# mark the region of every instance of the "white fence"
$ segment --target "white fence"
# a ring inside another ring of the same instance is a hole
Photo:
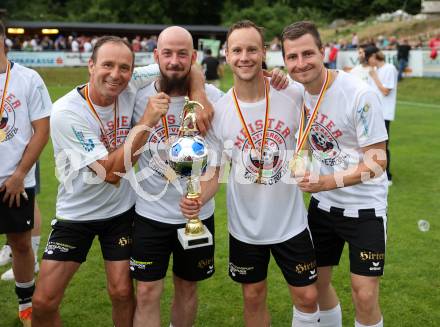
[[[91,53],[54,52],[30,52],[12,51],[8,53],[9,59],[29,67],[65,67],[86,66]],[[430,50],[411,50],[408,69],[406,75],[414,77],[440,77],[440,55],[433,61],[429,56]],[[342,69],[351,68],[358,64],[357,51],[339,51],[337,59],[337,68]],[[267,51],[266,62],[269,67],[284,66],[284,64],[281,52],[277,52]],[[154,62],[153,53],[140,52],[135,54],[135,63],[137,66],[142,65],[146,65]],[[387,62],[397,64],[397,52],[392,50],[384,52]],[[203,54],[199,52],[198,56],[199,62],[202,58]]]

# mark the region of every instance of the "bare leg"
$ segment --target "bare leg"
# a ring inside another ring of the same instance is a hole
[[[316,284],[300,287],[294,287],[289,284],[289,289],[291,296],[293,302],[296,308],[303,312],[308,313],[315,313],[318,309],[318,302],[317,304],[318,297],[318,293],[317,289]]]
[[[318,267],[318,279],[317,283],[318,293],[318,300],[319,306],[321,310],[329,310],[335,307],[339,304],[339,300],[335,291],[331,283],[332,273],[332,269],[331,265],[326,267]]]
[[[41,234],[41,214],[40,210],[38,206],[37,200],[35,198],[34,213],[34,226],[32,230],[32,236],[40,236]]]
[[[136,309],[134,317],[134,327],[160,327],[160,300],[163,290],[164,285],[164,281],[162,278],[161,280],[149,282],[144,282],[138,281],[137,284],[136,305]]]
[[[172,320],[173,327],[189,327],[193,326],[196,317],[198,304],[197,291],[197,282],[187,281],[182,279],[175,275],[174,276],[174,296],[172,304]]]
[[[379,301],[379,277],[362,276],[354,274],[351,274],[352,288],[352,296],[355,307],[356,315],[356,320],[360,323],[366,325],[373,325],[378,323],[382,319]]]
[[[267,306],[266,302],[267,294],[267,284],[266,280],[256,283],[246,284],[242,284],[243,297],[244,301],[244,318],[246,327],[266,327],[270,326],[270,317]]]
[[[128,260],[124,260],[122,261],[105,261],[105,266],[107,278],[107,288],[112,304],[112,316],[115,327],[131,327],[133,323],[134,310],[135,306],[133,285],[130,273]]]
[[[80,263],[69,261],[42,260],[39,278],[36,285],[36,289],[33,298],[32,327],[57,327],[61,326],[61,322],[59,310],[59,306],[63,298],[65,289],[73,276],[80,266]]]
[[[8,243],[11,247],[13,259],[12,262],[12,267],[16,281],[16,282],[23,283],[33,280],[34,276],[34,254],[32,250],[31,241],[31,231],[20,233],[11,233],[7,234],[7,239]]]

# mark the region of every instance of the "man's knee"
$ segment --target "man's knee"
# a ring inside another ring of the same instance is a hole
[[[131,282],[129,283],[124,283],[112,284],[108,286],[108,292],[110,297],[112,301],[128,301],[134,297],[134,295],[133,286]]]
[[[41,316],[45,316],[49,314],[52,314],[58,311],[61,299],[61,297],[47,294],[43,294],[37,287],[32,299],[33,315]]]
[[[295,305],[300,307],[301,308],[309,308],[313,309],[317,306],[318,296],[318,292],[317,288],[315,284],[303,287],[296,287],[294,292],[295,296]]]
[[[32,253],[32,245],[31,240],[30,233],[24,233],[22,234],[18,234],[13,236],[13,237],[8,235],[8,242],[13,252],[19,255],[22,254],[27,254],[30,250]]]
[[[265,284],[244,284],[243,287],[243,296],[244,302],[246,306],[255,307],[259,306],[263,303],[265,302],[266,296],[266,288]]]
[[[378,297],[376,292],[372,289],[368,288],[363,288],[353,289],[353,299],[357,309],[363,312],[368,312],[374,309],[378,301]]]
[[[143,306],[148,305],[159,302],[162,294],[163,288],[163,282],[138,282],[137,285],[137,294],[136,292],[137,304],[139,306]]]

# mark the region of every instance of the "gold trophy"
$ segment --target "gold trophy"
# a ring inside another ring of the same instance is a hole
[[[181,117],[181,125],[179,131],[179,137],[170,147],[168,154],[168,161],[171,167],[177,174],[188,178],[187,185],[187,193],[186,197],[190,199],[196,199],[200,197],[200,177],[205,171],[207,166],[208,154],[204,139],[200,136],[197,128],[195,108],[199,106],[204,109],[202,105],[195,101],[189,101],[189,97],[185,97],[185,102]],[[184,249],[189,249],[213,244],[212,235],[197,216],[188,220],[185,227],[178,230],[178,237]]]

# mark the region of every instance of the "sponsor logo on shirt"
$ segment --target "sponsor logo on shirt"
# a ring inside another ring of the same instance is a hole
[[[95,148],[95,144],[94,144],[92,139],[85,140],[85,138],[83,132],[76,130],[72,125],[71,127],[73,132],[75,136],[80,143],[83,147],[86,152],[91,152]]]
[[[370,108],[370,106],[368,103],[363,106],[363,107],[358,109],[357,111],[357,115],[358,114],[364,130],[363,131],[363,136],[368,136],[369,132],[369,126],[368,122],[366,118],[366,114],[367,114]]]

